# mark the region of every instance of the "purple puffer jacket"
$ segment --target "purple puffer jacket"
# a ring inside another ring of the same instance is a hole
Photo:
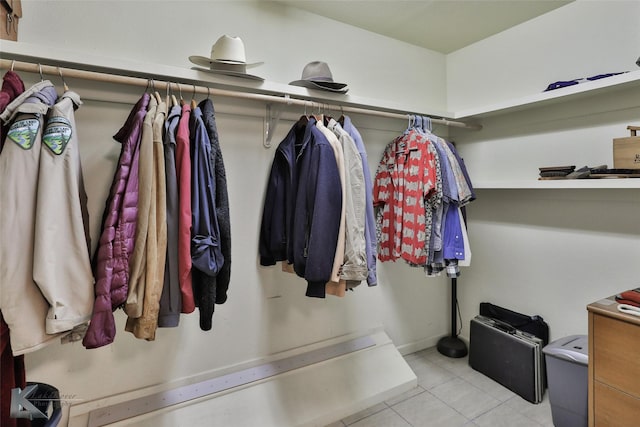
[[[126,301],[128,288],[129,256],[133,250],[136,226],[138,191],[138,150],[142,125],[150,98],[149,94],[145,93],[132,109],[124,125],[113,138],[123,144],[103,217],[102,231],[93,262],[95,280],[95,300],[91,322],[82,343],[87,348],[97,348],[112,343],[115,336],[115,323],[113,311]]]

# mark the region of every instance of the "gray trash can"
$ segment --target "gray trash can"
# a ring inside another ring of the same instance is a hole
[[[543,348],[545,357],[549,395],[553,421],[555,427],[586,427],[588,423],[588,335],[572,335],[554,341]]]

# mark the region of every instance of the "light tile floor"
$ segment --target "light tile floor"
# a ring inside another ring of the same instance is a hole
[[[460,426],[471,427],[553,427],[551,412],[547,391],[542,402],[538,404],[532,404],[488,377],[472,369],[468,364],[468,357],[460,358],[449,358],[440,354],[435,347],[407,355],[405,359],[418,378],[418,386],[410,391],[332,424],[326,427],[454,427]]]

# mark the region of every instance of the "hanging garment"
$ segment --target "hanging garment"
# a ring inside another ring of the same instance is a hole
[[[266,189],[261,224],[259,246],[260,265],[265,266],[275,265],[279,260],[293,265],[293,220],[297,188],[299,154],[304,143],[308,119],[303,115],[292,127],[286,136],[277,147],[271,167]]]
[[[138,209],[136,219],[136,231],[133,251],[130,260],[130,270],[128,291],[126,303],[124,308],[129,318],[139,318],[142,314],[145,290],[147,285],[147,277],[146,273],[147,265],[147,240],[155,231],[149,229],[152,202],[155,198],[155,193],[153,173],[153,122],[158,104],[157,99],[151,95],[146,115],[143,122],[139,147],[138,192]]]
[[[340,278],[347,281],[347,288],[352,288],[358,285],[367,278],[368,273],[366,253],[365,228],[365,213],[366,201],[363,166],[359,152],[353,139],[340,125],[337,121],[331,119],[327,127],[336,135],[343,149],[345,174],[345,230],[345,253]]]
[[[145,280],[145,288],[141,316],[137,318],[128,317],[125,329],[141,339],[154,340],[157,327],[161,294],[162,292],[167,244],[166,199],[165,169],[163,141],[164,125],[167,112],[167,104],[158,96],[158,101],[152,123],[152,145],[153,157],[151,175],[151,187],[145,257],[146,257]]]
[[[211,145],[211,154],[210,163],[213,167],[215,182],[215,210],[220,232],[220,246],[224,262],[214,279],[216,283],[212,287],[216,289],[215,304],[224,304],[227,299],[227,292],[229,288],[231,269],[231,227],[226,172],[221,150],[215,117],[215,112],[213,102],[209,99],[204,99],[199,105],[202,112],[202,117]]]
[[[426,265],[428,256],[427,242],[431,232],[432,222],[431,209],[426,209],[425,201],[436,192],[438,175],[435,150],[430,143],[427,136],[412,129],[404,135],[395,139],[386,148],[379,164],[374,183],[374,206],[378,207],[380,213],[376,226],[380,232],[378,257],[382,261],[394,260],[401,258],[412,265]]]
[[[314,118],[310,118],[305,132],[304,141],[299,156],[299,178],[297,189],[293,225],[293,247],[294,267],[296,274],[307,281],[306,296],[325,298],[325,284],[331,277],[340,224],[342,192],[338,169],[332,147],[317,126]]]
[[[10,417],[11,391],[14,387],[23,389],[26,385],[26,379],[24,359],[24,355],[14,356],[11,348],[9,328],[0,311],[0,378],[2,379],[0,390],[0,425],[10,427],[15,427],[28,425],[29,421],[25,419],[18,419]],[[25,90],[24,84],[18,74],[8,70],[3,79],[2,89],[0,91],[0,113],[2,113],[11,102]],[[0,153],[1,153],[6,133],[9,127],[2,123],[0,126]]]
[[[191,224],[192,220],[191,207],[191,167],[189,133],[189,126],[191,109],[188,103],[184,103],[176,135],[176,169],[178,181],[179,203],[178,263],[180,286],[182,297],[182,313],[192,313],[195,309],[195,304],[192,286],[191,259],[190,249],[191,243]]]
[[[457,161],[457,163],[461,170],[465,182],[468,187],[470,192],[470,196],[468,200],[467,200],[460,203],[466,204],[467,201],[469,202],[474,201],[476,197],[470,177],[467,170],[463,159],[462,159],[452,143],[447,141],[446,143],[454,155]]]
[[[215,298],[216,294],[215,281],[206,280],[206,276],[215,277],[224,263],[220,242],[220,232],[216,214],[215,197],[216,190],[214,173],[211,162],[211,144],[203,122],[201,109],[197,107],[192,111],[190,123],[190,144],[192,155],[192,235],[191,247],[192,267],[192,278],[194,298],[200,313],[200,326],[202,330],[210,330],[212,326],[212,318],[215,306]]]
[[[88,322],[92,314],[94,295],[94,280],[89,255],[90,251],[86,227],[86,195],[83,178],[74,112],[81,104],[79,94],[68,90],[48,112],[46,125],[43,131],[38,179],[37,207],[35,217],[33,278],[50,306],[46,321],[46,333],[53,334],[71,330]],[[61,194],[61,189],[65,190],[65,195]]]
[[[344,121],[343,128],[352,138],[360,155],[363,171],[365,194],[365,248],[366,252],[368,273],[367,282],[369,286],[373,286],[377,285],[377,266],[376,262],[377,254],[377,242],[375,220],[372,195],[373,195],[373,187],[366,149],[360,134],[348,116],[344,116]]]
[[[40,150],[45,114],[56,99],[56,92],[50,81],[42,81],[28,89],[9,104],[0,117],[5,124],[12,122],[0,158],[0,249],[0,310],[10,330],[11,345],[14,356],[34,351],[59,338],[61,334],[46,334],[46,320],[50,307],[41,290],[33,278],[34,246],[38,244],[34,239],[37,202],[38,171],[40,166]]]
[[[458,187],[451,163],[446,151],[448,149],[445,142],[431,133],[429,137],[437,153],[441,170],[442,188],[442,203],[438,204],[433,211],[433,224],[429,247],[429,263],[424,267],[428,275],[436,275],[446,268],[446,264],[443,255],[443,235],[446,213],[450,205],[458,203]]]
[[[346,291],[346,281],[341,278],[341,269],[344,263],[345,259],[346,227],[346,203],[347,193],[346,184],[344,155],[342,146],[336,135],[323,124],[323,117],[317,119],[316,126],[322,133],[332,147],[340,180],[341,192],[341,207],[337,242],[337,246],[333,251],[335,255],[330,279],[325,286],[325,293],[337,296],[344,296]]]
[[[2,87],[0,91],[0,113],[4,111],[7,106],[19,95],[24,92],[25,89],[24,84],[19,75],[10,70],[4,74]],[[2,150],[8,126],[3,123],[0,127],[0,154]]]
[[[164,145],[164,152],[166,187],[167,248],[163,288],[160,301],[158,327],[178,327],[182,303],[182,298],[179,281],[178,262],[178,253],[179,201],[175,154],[176,144],[176,132],[182,108],[178,105],[173,105],[169,111],[165,124],[163,141]]]
[[[455,179],[456,184],[458,189],[458,201],[460,206],[467,204],[471,200],[472,194],[471,190],[468,185],[457,158],[453,153],[454,149],[452,144],[445,142],[445,151],[448,157],[454,173]]]
[[[143,122],[150,99],[150,95],[145,92],[132,109],[125,123],[114,137],[122,146],[102,220],[102,229],[97,249],[94,254],[95,298],[91,322],[83,340],[83,345],[87,348],[97,348],[112,343],[115,336],[115,321],[113,315],[115,309],[126,302],[128,290],[130,257],[133,251],[135,238],[138,200],[139,145]]]

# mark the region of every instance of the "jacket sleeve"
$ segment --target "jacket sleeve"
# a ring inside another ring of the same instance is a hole
[[[277,235],[285,230],[280,230],[279,223],[284,226],[284,209],[284,184],[279,174],[277,162],[277,158],[274,158],[266,190],[263,209],[261,224],[259,245],[260,265],[265,266],[275,265],[277,261],[281,260],[278,254],[278,241],[283,239]],[[281,242],[285,245],[280,248],[286,252],[286,242]]]

